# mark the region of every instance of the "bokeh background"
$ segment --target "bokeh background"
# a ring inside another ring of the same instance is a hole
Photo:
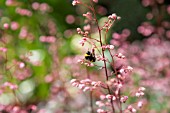
[[[87,12],[86,8],[82,6],[72,6],[72,0],[0,0],[0,85],[0,109],[2,113],[37,112],[42,113],[87,113],[88,109],[88,93],[83,93],[77,89],[72,87],[70,83],[71,79],[76,77],[83,78],[86,70],[84,67],[77,63],[78,58],[83,56],[88,49],[88,47],[83,47],[78,43],[81,38],[78,34],[77,36],[76,28],[78,27],[82,28],[84,25],[84,18],[82,14]],[[124,53],[127,58],[127,62],[134,68],[131,78],[132,82],[128,83],[130,89],[138,86],[142,86],[146,87],[146,92],[144,98],[144,107],[137,112],[142,113],[170,113],[170,89],[169,91],[170,83],[170,0],[99,0],[99,3],[95,4],[98,19],[100,24],[102,24],[110,14],[115,13],[121,17],[121,20],[116,22],[112,28],[108,33],[107,41],[116,47],[115,51]],[[95,76],[100,75],[93,68],[88,70]],[[128,103],[134,102],[134,98],[128,100]]]

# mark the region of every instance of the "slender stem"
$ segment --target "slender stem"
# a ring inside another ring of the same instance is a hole
[[[92,93],[94,92],[90,91],[90,101],[91,113],[93,113],[93,98]]]
[[[90,98],[90,107],[91,113],[93,113],[93,99],[92,92],[91,90],[89,94]],[[88,67],[86,65],[87,77],[89,79],[90,79],[90,75],[88,69]]]
[[[121,91],[120,88],[118,92],[119,94],[119,100],[120,104],[119,109],[120,109],[120,113],[122,113],[122,104],[120,100],[121,100]]]

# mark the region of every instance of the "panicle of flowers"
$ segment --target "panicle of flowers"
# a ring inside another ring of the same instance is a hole
[[[14,90],[18,89],[18,85],[14,84],[10,82],[6,82],[1,86],[4,88],[8,87],[12,90]]]
[[[118,58],[124,59],[126,57],[121,53],[119,53],[114,55]]]
[[[85,91],[91,91],[97,88],[98,87],[107,87],[100,81],[93,81],[89,79],[80,80],[80,81],[76,79],[73,79],[69,82],[73,85],[71,86],[77,87],[82,90]]]
[[[108,16],[108,21],[106,21],[102,28],[102,29],[106,29],[106,32],[110,29],[116,20],[120,20],[121,18],[122,17],[118,16],[114,13],[113,14]]]
[[[132,113],[136,113],[137,111],[135,108],[130,105],[129,105],[127,109]]]
[[[108,49],[113,50],[114,49],[114,45],[104,45],[103,44],[102,49]]]
[[[117,20],[118,18],[118,20],[122,18],[121,17],[116,15],[114,12],[113,14],[108,16],[108,20],[109,19]]]
[[[20,39],[25,39],[30,42],[31,42],[35,39],[34,35],[30,32],[29,32],[27,27],[25,26],[23,26],[20,31],[19,36]]]
[[[42,12],[49,12],[51,8],[50,7],[47,3],[42,3],[34,2],[33,4],[32,2],[32,7],[34,10],[38,10]]]
[[[127,101],[128,97],[129,96],[122,96],[120,99],[121,102],[124,103]]]
[[[103,58],[103,56],[101,55],[97,55],[96,57],[97,61],[108,61],[108,59],[107,58]]]
[[[139,97],[144,95],[145,88],[144,87],[140,87],[136,93],[135,92],[136,97]]]
[[[82,36],[82,40],[79,41],[79,45],[80,43],[83,47],[86,41],[87,43],[87,41],[89,37],[88,38],[89,32],[88,30],[90,30],[85,28],[84,27],[85,31],[83,31],[79,28],[77,28],[77,33]],[[87,26],[90,27],[90,25]]]
[[[5,51],[6,53],[8,49],[4,47],[0,47],[0,51],[5,53]]]
[[[130,66],[126,66],[128,67],[122,68],[118,71],[122,74],[125,73],[132,72],[133,68]]]
[[[23,9],[18,7],[17,9],[16,7],[16,13],[20,14],[22,16],[28,16],[28,17],[32,16],[32,12],[27,9]]]
[[[19,23],[14,21],[12,21],[11,24],[11,26],[10,26],[12,30],[17,30],[19,27]]]
[[[40,36],[39,40],[42,42],[53,43],[56,41],[56,37],[54,36]]]
[[[88,67],[93,67],[95,65],[93,63],[84,59],[79,59],[77,62],[81,64],[83,64],[87,66]]]
[[[11,113],[28,113],[28,111],[32,111],[36,112],[37,110],[38,109],[36,105],[30,105],[26,107],[22,107],[18,105],[6,105],[0,104],[0,108],[2,108],[0,110],[4,112]]]

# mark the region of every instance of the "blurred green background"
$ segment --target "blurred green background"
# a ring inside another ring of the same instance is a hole
[[[82,6],[72,6],[72,0],[4,0],[0,0],[0,41],[1,39],[0,47],[4,47],[8,49],[7,53],[0,52],[0,71],[1,78],[0,83],[2,84],[7,81],[18,85],[18,90],[13,92],[6,90],[0,95],[0,104],[6,104],[15,103],[16,101],[13,94],[16,94],[19,100],[23,105],[36,104],[34,105],[44,106],[53,95],[58,95],[61,100],[59,100],[58,109],[64,108],[68,113],[70,108],[75,108],[71,107],[66,108],[67,104],[70,105],[70,103],[66,103],[65,107],[62,103],[62,96],[66,97],[70,94],[63,93],[67,87],[69,89],[69,82],[72,77],[73,79],[73,74],[70,70],[74,64],[64,64],[70,60],[76,55],[82,55],[82,49],[80,49],[78,42],[80,37],[76,35],[76,27],[84,27],[84,17],[81,15],[88,10]],[[127,39],[128,43],[132,43],[138,40],[141,42],[150,36],[144,36],[137,31],[138,27],[144,22],[149,22],[155,27],[161,27],[163,21],[170,21],[170,16],[167,11],[167,9],[170,3],[169,0],[165,0],[159,4],[159,0],[99,0],[99,4],[95,4],[96,10],[99,10],[97,17],[99,20],[113,13],[121,16],[121,20],[115,23],[108,35],[108,44],[112,38],[112,33],[116,32],[121,33],[123,29],[129,29],[131,33]],[[149,102],[144,112],[151,113],[169,113],[170,111],[169,102],[165,100],[158,100],[164,96],[160,92],[154,93],[149,91],[146,94],[146,98]],[[142,4],[143,1],[154,1],[153,5],[144,7]],[[11,29],[12,22],[18,22],[18,28]],[[33,3],[39,3],[43,9],[36,9],[37,6],[33,7]],[[24,62],[24,68],[17,67],[20,62]],[[148,13],[152,13],[153,17],[148,19],[147,17]],[[45,37],[49,40],[44,41],[42,36],[54,36],[52,37]],[[6,22],[9,26],[9,28],[3,27]],[[4,66],[11,69],[5,71],[4,67]],[[169,101],[169,95],[164,97]],[[19,78],[25,74],[26,78]],[[169,41],[165,36],[163,39]],[[140,78],[133,78],[138,81]],[[20,9],[26,9],[29,11],[22,10]],[[101,13],[99,9],[102,9]],[[169,31],[169,28],[165,29]],[[16,65],[11,68],[10,67]]]

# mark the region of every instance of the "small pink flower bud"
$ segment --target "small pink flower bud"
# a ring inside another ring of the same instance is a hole
[[[103,109],[97,109],[97,113],[105,113]]]
[[[113,14],[108,16],[109,20],[110,19],[116,20],[117,18],[117,16],[114,12]],[[119,16],[119,18],[120,18],[120,17]]]
[[[85,14],[83,14],[83,16],[90,20],[92,20],[93,19],[92,14],[93,13],[88,12]]]
[[[3,27],[5,28],[3,29],[8,29],[9,28],[9,24],[8,23],[4,23]]]
[[[83,30],[84,28],[84,31],[90,31],[91,28],[89,24],[85,26],[84,26]]]
[[[110,49],[113,50],[114,48],[114,46],[112,45],[110,45]]]
[[[107,97],[104,95],[100,95],[100,99],[103,100]]]
[[[112,97],[113,96],[109,94],[107,95],[106,96],[107,99],[111,99]]]
[[[114,96],[113,95],[112,100],[116,100],[116,97]]]
[[[25,66],[26,65],[22,62],[20,63],[19,64],[19,68],[24,68]]]
[[[82,34],[82,30],[79,28],[77,28],[77,32],[78,34]]]
[[[132,113],[136,113],[137,112],[135,108],[132,108]]]
[[[137,90],[141,91],[145,91],[145,87],[141,87]]]
[[[34,2],[33,4],[32,2],[32,7],[34,10],[38,10],[40,5],[38,2]]]
[[[17,30],[19,28],[19,24],[16,22],[11,22],[11,26],[10,26],[12,30]]]
[[[125,96],[121,97],[120,101],[123,103],[125,103],[127,101],[128,97],[129,96]]]
[[[93,2],[98,3],[98,0],[93,0]]]
[[[142,100],[141,102],[140,100],[137,105],[139,108],[142,108],[143,104]]]
[[[135,97],[140,97],[140,93],[137,92],[135,95],[137,96]]]
[[[120,20],[122,18],[119,16],[117,16],[117,20]]]
[[[120,73],[124,73],[126,71],[124,69],[120,69],[119,71]]]
[[[80,3],[80,1],[78,0],[73,0],[72,5],[74,6]]]
[[[7,48],[1,47],[0,46],[0,51],[5,52],[3,53],[7,52]]]

